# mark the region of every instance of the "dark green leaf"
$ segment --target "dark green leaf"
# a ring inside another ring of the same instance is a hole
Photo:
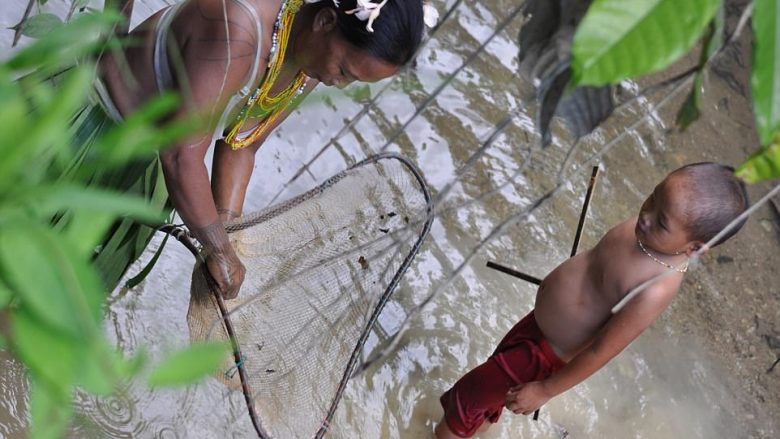
[[[48,386],[44,386],[34,381],[33,380],[30,399],[31,429],[30,439],[58,439],[63,437],[73,415],[73,411],[72,404],[69,397],[52,391]]]
[[[767,145],[776,131],[780,128],[780,3],[776,0],[755,0],[752,22],[754,33],[753,65],[751,74],[752,90],[758,133],[762,145]]]
[[[775,132],[771,143],[766,147],[754,154],[739,166],[736,171],[737,175],[749,183],[754,183],[763,180],[780,177],[780,131]]]
[[[704,53],[706,59],[709,59],[722,47],[726,37],[725,32],[725,5],[721,4],[711,23],[711,34],[709,37],[709,42],[706,43]]]
[[[574,73],[573,80],[576,85],[602,85],[641,75],[662,69],[688,51],[695,43],[708,23],[712,20],[720,4],[720,0],[596,0],[591,6],[576,32],[572,48]]]
[[[685,131],[692,123],[698,119],[700,115],[699,106],[699,94],[694,88],[689,94],[679,111],[676,117],[676,123],[680,130],[681,131]]]
[[[50,13],[41,13],[30,17],[26,20],[22,26],[22,35],[33,38],[41,38],[64,24],[61,19],[55,15]]]
[[[681,131],[685,131],[694,121],[698,120],[700,115],[699,106],[703,85],[703,72],[710,57],[721,45],[721,38],[723,22],[723,8],[721,7],[716,17],[711,23],[703,38],[703,41],[693,85],[691,91],[676,117],[676,123]]]
[[[170,235],[166,233],[162,242],[152,258],[142,270],[135,276],[127,281],[124,288],[130,289],[134,288],[148,276],[152,269],[156,264],[165,246]]]
[[[176,352],[162,362],[149,376],[148,382],[152,387],[185,385],[196,381],[217,370],[229,356],[230,352],[227,343],[205,343],[201,344],[194,344],[183,350]]]

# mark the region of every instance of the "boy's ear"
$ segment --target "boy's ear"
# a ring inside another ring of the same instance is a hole
[[[685,251],[686,255],[689,257],[693,256],[694,253],[704,253],[709,250],[709,247],[704,243],[700,241],[692,241],[687,244]]]
[[[322,7],[317,13],[314,18],[312,27],[313,31],[320,31],[329,32],[335,28],[337,23],[337,11],[330,7]]]

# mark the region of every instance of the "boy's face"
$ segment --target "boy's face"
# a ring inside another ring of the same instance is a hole
[[[690,253],[698,248],[702,244],[690,240],[686,222],[685,209],[688,194],[684,185],[686,176],[681,174],[671,174],[659,184],[655,188],[653,192],[642,205],[635,229],[635,235],[644,245],[651,248],[657,252],[668,254],[683,253]]]

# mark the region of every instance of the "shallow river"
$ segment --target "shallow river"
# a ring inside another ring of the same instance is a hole
[[[449,84],[436,91],[447,76],[466,61],[520,3],[506,0],[464,1],[421,51],[416,68],[393,80],[365,116],[330,145],[302,176],[286,186],[286,182],[365,106],[365,85],[351,85],[346,91],[319,89],[271,138],[260,151],[245,211],[266,207],[281,191],[280,201],[308,189],[351,164],[380,150],[432,92],[438,95],[386,149],[408,156],[418,164],[436,195],[449,186],[429,237],[396,293],[419,300],[436,288],[440,292],[413,322],[391,357],[350,382],[331,429],[332,438],[426,438],[442,414],[437,398],[464,373],[485,359],[506,331],[533,307],[534,286],[484,267],[491,259],[541,277],[568,256],[591,166],[599,163],[602,169],[581,246],[590,247],[612,225],[637,212],[644,197],[665,174],[688,160],[684,147],[670,132],[675,108],[652,108],[667,93],[624,106],[598,131],[580,143],[567,170],[566,183],[529,216],[520,215],[494,237],[491,232],[556,187],[556,176],[573,141],[556,123],[552,145],[540,150],[532,115],[531,84],[518,74],[518,34],[522,19],[514,18]],[[595,376],[544,406],[539,421],[505,412],[501,421],[482,438],[740,438],[741,413],[721,384],[724,370],[668,315]],[[227,391],[210,378],[205,383],[178,390],[153,391],[133,382],[111,399],[96,401],[86,395],[76,398],[82,414],[70,435],[74,438],[196,438],[253,437],[241,396]],[[129,354],[144,346],[154,360],[189,342],[186,318],[192,257],[179,245],[170,243],[150,277],[133,291],[116,290],[110,297],[106,323],[108,337]],[[6,356],[0,357],[0,437],[24,438],[25,378],[18,363]],[[516,113],[510,124],[471,164],[466,165],[510,110]],[[26,2],[16,0],[0,10],[3,27],[13,23]],[[136,5],[136,21],[163,3],[148,1]],[[130,274],[137,272],[159,244],[159,236]],[[609,147],[601,161],[587,159],[605,145]],[[389,84],[384,82],[369,86],[373,97]],[[383,322],[391,331],[398,321],[385,316]],[[442,14],[452,2],[434,1]],[[724,88],[722,96],[741,99],[734,91]],[[625,83],[622,91],[634,93],[637,84]],[[65,9],[52,0],[56,12]],[[711,284],[703,272],[700,281]]]

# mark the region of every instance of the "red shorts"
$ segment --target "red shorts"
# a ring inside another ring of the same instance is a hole
[[[507,333],[494,352],[484,363],[469,372],[456,382],[452,388],[441,396],[440,400],[445,412],[444,418],[450,430],[455,434],[463,438],[473,436],[486,419],[493,423],[497,422],[503,409],[506,395],[510,388],[521,383],[543,380],[565,365],[556,355],[536,324],[533,310]]]

